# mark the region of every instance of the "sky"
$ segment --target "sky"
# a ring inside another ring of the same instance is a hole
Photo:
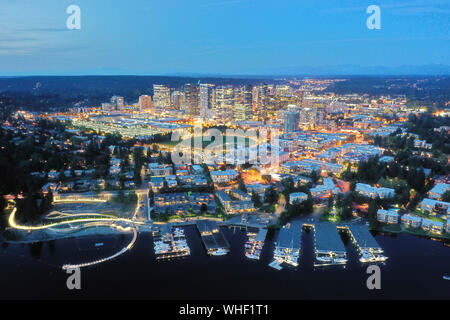
[[[352,65],[360,67],[383,66],[387,67],[435,65],[450,65],[450,1],[446,0],[247,0],[19,0],[0,0],[0,76],[33,75],[152,75],[197,73],[233,75],[254,74],[273,74],[311,68],[323,68]],[[68,30],[65,24],[69,16],[65,11],[69,5],[78,5],[81,10],[81,30]],[[368,30],[365,22],[370,15],[365,11],[369,5],[379,5],[381,12],[381,29]]]

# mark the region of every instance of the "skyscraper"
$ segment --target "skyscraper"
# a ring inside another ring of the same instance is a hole
[[[253,116],[252,109],[253,107],[252,88],[249,84],[235,89],[235,97],[234,114],[235,120],[251,120]]]
[[[153,87],[153,101],[154,107],[158,113],[159,113],[170,108],[170,90],[167,86],[154,84]]]
[[[203,118],[208,119],[212,119],[214,115],[214,108],[216,100],[215,97],[215,85],[211,84],[201,84],[200,87],[200,116]]]
[[[269,85],[265,84],[264,85],[258,86],[257,95],[256,106],[257,116],[259,119],[263,119],[267,117],[268,97],[269,93],[268,90],[268,86]]]
[[[171,103],[172,107],[176,110],[179,110],[184,106],[185,102],[185,96],[184,92],[179,91],[175,90],[177,91],[172,92],[171,97]]]
[[[223,122],[232,121],[234,116],[234,90],[232,86],[221,86],[216,88],[216,97],[215,118],[218,120]]]
[[[155,111],[152,105],[152,101],[151,96],[147,95],[143,95],[139,97],[139,107],[141,112],[153,112]]]
[[[186,84],[184,85],[185,105],[185,110],[189,115],[196,116],[200,115],[199,93],[199,88],[197,85],[193,84]]]
[[[124,108],[124,98],[119,96],[112,96],[110,102],[111,100],[111,104],[115,106],[115,110],[123,110]]]
[[[284,132],[287,133],[297,131],[299,130],[299,124],[300,116],[299,112],[286,111],[284,115]]]

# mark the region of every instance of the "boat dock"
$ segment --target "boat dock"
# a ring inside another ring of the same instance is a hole
[[[340,227],[341,229],[345,229],[348,233],[359,252],[367,250],[376,253],[383,253],[383,249],[381,247],[370,232],[366,226],[362,225],[350,225],[348,226]]]
[[[279,263],[277,264],[286,263],[293,266],[298,266],[298,261],[300,253],[301,243],[301,239],[302,227],[300,223],[295,222],[287,226],[282,227],[279,232],[277,241],[275,243],[274,256],[274,260]]]
[[[184,230],[179,228],[174,228],[168,225],[166,225],[160,228],[154,228],[152,232],[153,234],[154,247],[156,258],[157,260],[164,259],[168,259],[187,256],[190,255],[190,250],[187,244],[185,237]]]
[[[209,255],[223,255],[229,252],[230,247],[228,242],[223,234],[220,230],[217,222],[212,220],[199,220],[196,222],[196,226],[201,236],[204,245],[206,250]]]
[[[389,258],[383,255],[384,251],[375,239],[366,226],[362,225],[349,225],[347,226],[341,226],[340,228],[348,232],[353,243],[357,249],[360,255],[360,262],[365,263],[380,262],[384,262]]]
[[[325,223],[322,223],[314,225],[314,235],[315,249],[316,261],[315,265],[321,265],[319,266],[328,265],[344,264],[347,262],[346,255],[347,255],[345,247],[341,239],[337,229],[335,225]]]
[[[260,259],[260,255],[267,235],[267,229],[262,229],[261,227],[257,233],[249,232],[247,234],[249,238],[247,242],[245,244],[245,256],[250,259],[258,260]]]

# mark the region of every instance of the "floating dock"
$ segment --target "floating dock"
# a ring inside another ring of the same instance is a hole
[[[340,228],[348,232],[353,243],[357,249],[360,255],[360,262],[365,263],[370,263],[379,262],[383,263],[389,258],[383,255],[383,250],[372,235],[366,226],[360,225],[350,225],[346,226],[341,226]]]
[[[300,223],[294,222],[288,226],[282,227],[279,232],[277,241],[275,243],[274,256],[274,260],[278,262],[278,264],[285,263],[289,264],[293,266],[298,266],[298,261],[300,253],[301,243],[301,238],[302,228]]]
[[[204,245],[206,250],[209,255],[222,255],[228,253],[230,247],[228,242],[220,230],[218,225],[216,221],[210,220],[199,220],[196,222],[196,226],[201,236]]]
[[[249,232],[248,235],[249,239],[248,240],[245,244],[245,256],[250,259],[259,260],[260,258],[261,253],[267,234],[267,229],[262,229],[261,227],[257,233]]]
[[[187,256],[190,255],[190,250],[187,244],[183,230],[179,228],[174,228],[168,225],[164,225],[163,227],[154,229],[153,232],[153,237],[155,254],[157,260],[164,259],[168,259]]]
[[[315,249],[316,261],[315,265],[328,265],[345,264],[347,261],[346,257],[347,255],[345,247],[341,239],[337,229],[335,225],[324,223],[314,224],[314,229]]]
[[[369,251],[375,253],[383,253],[383,249],[381,247],[370,232],[366,226],[362,225],[349,225],[341,228],[346,230],[350,236],[352,240],[359,252],[364,251]]]

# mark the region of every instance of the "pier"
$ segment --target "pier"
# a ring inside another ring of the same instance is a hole
[[[316,261],[315,265],[327,265],[344,264],[347,262],[346,255],[347,255],[345,247],[341,239],[337,229],[335,225],[324,223],[314,224],[314,236]]]
[[[370,232],[366,226],[360,225],[349,225],[341,228],[346,230],[351,237],[352,241],[360,252],[366,250],[376,253],[383,253],[383,249],[381,247]]]
[[[275,243],[274,255],[274,259],[278,264],[285,263],[294,266],[298,266],[298,261],[300,253],[301,243],[301,238],[302,228],[301,224],[297,222],[294,222],[288,226],[282,227],[279,232],[277,241]]]
[[[250,259],[258,260],[260,259],[260,255],[267,235],[267,229],[261,229],[263,228],[259,229],[257,233],[249,232],[247,234],[249,238],[245,245],[245,256]]]
[[[228,242],[220,230],[217,222],[212,220],[199,220],[196,222],[196,226],[201,236],[204,245],[206,250],[209,255],[223,255],[229,252],[230,247]]]
[[[344,230],[349,234],[351,239],[353,243],[357,249],[360,255],[360,262],[364,263],[371,262],[384,262],[389,258],[383,255],[384,251],[367,228],[366,226],[360,225],[350,225],[338,227]]]
[[[190,255],[190,250],[186,241],[183,229],[173,227],[169,225],[165,225],[160,228],[153,229],[153,237],[155,254],[157,260],[162,259],[168,259],[187,256]]]

